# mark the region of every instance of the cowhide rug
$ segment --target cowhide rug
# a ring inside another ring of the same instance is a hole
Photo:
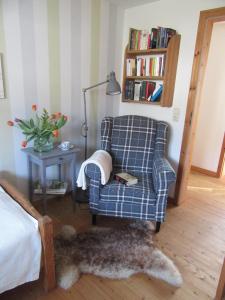
[[[153,232],[152,224],[148,222],[136,222],[129,225],[122,226],[121,228],[94,228],[88,232],[76,234],[75,228],[68,226],[64,226],[60,234],[56,237],[54,242],[55,246],[56,270],[57,281],[59,286],[65,289],[70,288],[79,278],[82,273],[88,273],[112,279],[118,279],[127,278],[136,273],[144,273],[150,276],[161,279],[174,286],[179,287],[182,283],[182,278],[180,273],[172,261],[158,249],[154,245],[152,240]]]

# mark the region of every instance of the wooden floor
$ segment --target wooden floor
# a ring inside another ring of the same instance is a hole
[[[118,300],[125,299],[129,300],[138,299],[162,299],[177,300],[214,299],[217,284],[225,252],[225,182],[217,179],[193,173],[190,177],[187,196],[187,200],[181,207],[172,207],[168,208],[166,223],[162,225],[160,233],[156,237],[156,242],[159,248],[175,262],[183,276],[184,282],[183,286],[177,290],[162,282],[148,277],[144,275],[136,275],[127,280],[108,280],[89,275],[84,275],[68,292],[58,288],[48,294],[44,294],[42,287],[41,280],[34,283],[26,284],[13,290],[0,295],[0,300],[26,300],[30,299],[53,300],[92,300],[113,299]],[[56,200],[49,202],[49,215],[54,218],[55,234],[59,230],[62,224],[73,224],[79,232],[87,229],[90,225],[91,219],[87,210],[78,208],[74,214],[71,201],[68,197],[67,199]],[[97,225],[120,225],[119,221],[110,219],[100,218]]]

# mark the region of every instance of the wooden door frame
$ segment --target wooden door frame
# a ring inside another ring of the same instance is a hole
[[[225,133],[224,136],[221,150],[220,155],[218,166],[217,171],[217,177],[220,177],[218,178],[222,177],[223,173],[223,170],[225,162]]]
[[[175,190],[175,194],[174,201],[176,205],[178,205],[185,201],[185,196],[187,185],[188,177],[190,172],[192,155],[195,134],[200,103],[200,98],[205,72],[213,26],[214,23],[218,22],[225,21],[225,7],[201,11],[200,14],[196,42],[193,62],[191,79],[188,98],[185,121],[183,135],[180,157],[178,168],[177,176],[177,180]]]

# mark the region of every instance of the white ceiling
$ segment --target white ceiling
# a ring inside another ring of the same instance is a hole
[[[137,6],[148,3],[159,1],[160,0],[109,0],[110,2],[115,4],[124,8],[128,8],[130,7]]]

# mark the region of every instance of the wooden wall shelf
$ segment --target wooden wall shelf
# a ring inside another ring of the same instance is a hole
[[[179,50],[180,44],[180,40],[181,36],[176,33],[170,40],[167,48],[162,48],[142,50],[129,50],[127,45],[125,50],[124,59],[123,77],[122,96],[122,102],[133,103],[145,104],[152,105],[159,105],[163,107],[171,107],[173,102],[174,89],[175,85],[177,67]],[[138,56],[145,56],[151,55],[155,54],[165,54],[165,59],[164,76],[127,76],[126,73],[127,68],[126,63],[127,63],[127,59],[131,58],[135,58]],[[163,91],[159,101],[155,102],[149,101],[143,101],[131,100],[125,99],[125,84],[127,79],[132,80],[142,80],[157,81],[159,80],[163,82]]]
[[[150,105],[148,104],[153,105],[161,105],[161,101],[149,102],[151,101],[144,100],[146,101],[140,100],[141,101],[133,100],[126,100],[128,99],[122,101],[124,102],[138,104],[146,104]]]
[[[138,50],[129,50],[128,48],[127,53],[127,54],[132,55],[144,55],[165,53],[168,51],[168,48],[157,48],[155,49]]]
[[[127,76],[126,79],[142,80],[162,80],[162,81],[164,80],[164,76],[160,77],[162,76]]]

